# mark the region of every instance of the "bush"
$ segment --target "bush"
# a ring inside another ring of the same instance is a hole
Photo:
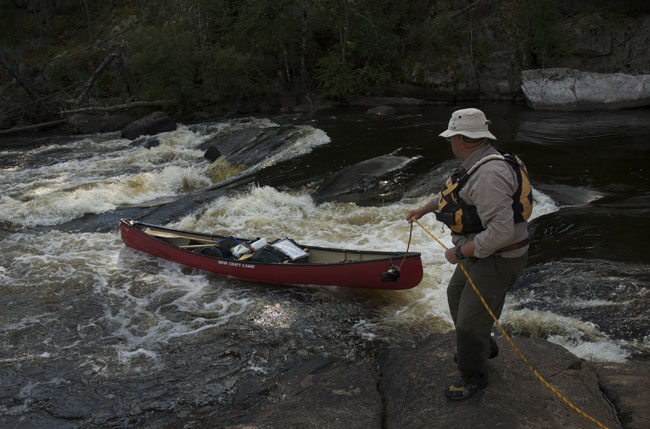
[[[139,27],[129,35],[129,55],[127,55],[127,67],[133,75],[136,94],[142,99],[174,99],[187,107],[196,96],[199,91],[194,85],[199,65],[196,46],[190,34],[182,29],[171,25],[157,27],[153,26]]]
[[[245,102],[255,102],[267,97],[277,95],[273,83],[263,71],[266,67],[262,59],[251,54],[240,52],[232,48],[219,48],[214,45],[201,50],[201,63],[199,79],[196,83],[200,89],[200,97],[199,104],[208,105],[216,104],[223,107],[230,103]]]

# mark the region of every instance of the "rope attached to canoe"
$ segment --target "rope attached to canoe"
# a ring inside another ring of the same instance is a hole
[[[476,286],[463,264],[459,260],[458,264],[468,280],[471,286],[494,321],[497,327],[516,353],[535,376],[560,399],[576,412],[594,423],[600,427],[605,429],[608,427],[586,413],[576,406],[549,383],[538,373],[514,343],[510,337],[503,328]],[[449,249],[414,217],[412,217],[411,228],[409,235],[409,246],[410,246],[413,222],[417,223],[424,231],[446,250]]]
[[[407,248],[401,261],[399,266],[393,265],[392,261],[387,271],[381,274],[382,281],[391,282],[396,282],[399,278],[401,273],[401,269],[407,257],[411,242],[413,229],[413,225],[411,222],[410,226],[409,237]]]

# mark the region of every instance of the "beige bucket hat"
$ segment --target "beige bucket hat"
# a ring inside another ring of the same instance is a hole
[[[495,136],[488,130],[489,121],[487,120],[485,115],[481,110],[472,108],[458,110],[453,112],[448,125],[448,129],[439,135],[439,136],[447,138],[458,134],[466,136],[470,138],[486,138],[494,140],[497,140]]]

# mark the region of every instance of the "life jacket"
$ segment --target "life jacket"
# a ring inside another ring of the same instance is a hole
[[[440,193],[437,210],[435,214],[437,220],[446,224],[454,233],[463,234],[474,234],[485,230],[482,224],[476,207],[467,203],[460,198],[459,194],[462,188],[467,182],[472,174],[485,163],[496,160],[505,161],[515,172],[518,183],[517,189],[512,197],[512,206],[515,224],[528,220],[531,214],[533,202],[532,191],[526,167],[519,157],[511,153],[489,154],[479,160],[466,171],[457,171],[447,180]]]

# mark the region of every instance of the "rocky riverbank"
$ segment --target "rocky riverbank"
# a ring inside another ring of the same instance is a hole
[[[589,428],[598,426],[571,408],[538,380],[515,353],[504,338],[497,338],[501,351],[496,359],[489,361],[490,385],[466,401],[452,402],[444,398],[444,391],[457,375],[453,358],[455,341],[453,333],[432,335],[416,348],[388,348],[374,361],[352,362],[324,357],[302,358],[287,364],[285,370],[262,377],[252,377],[237,386],[238,392],[230,405],[197,410],[183,419],[183,425],[194,427],[259,428],[313,427],[344,428],[401,428],[457,427],[469,424],[473,427],[556,427]],[[514,342],[531,364],[546,380],[577,407],[609,428],[647,428],[650,424],[650,395],[645,387],[650,362],[635,361],[619,364],[588,362],[576,357],[561,347],[539,339],[516,337]]]

